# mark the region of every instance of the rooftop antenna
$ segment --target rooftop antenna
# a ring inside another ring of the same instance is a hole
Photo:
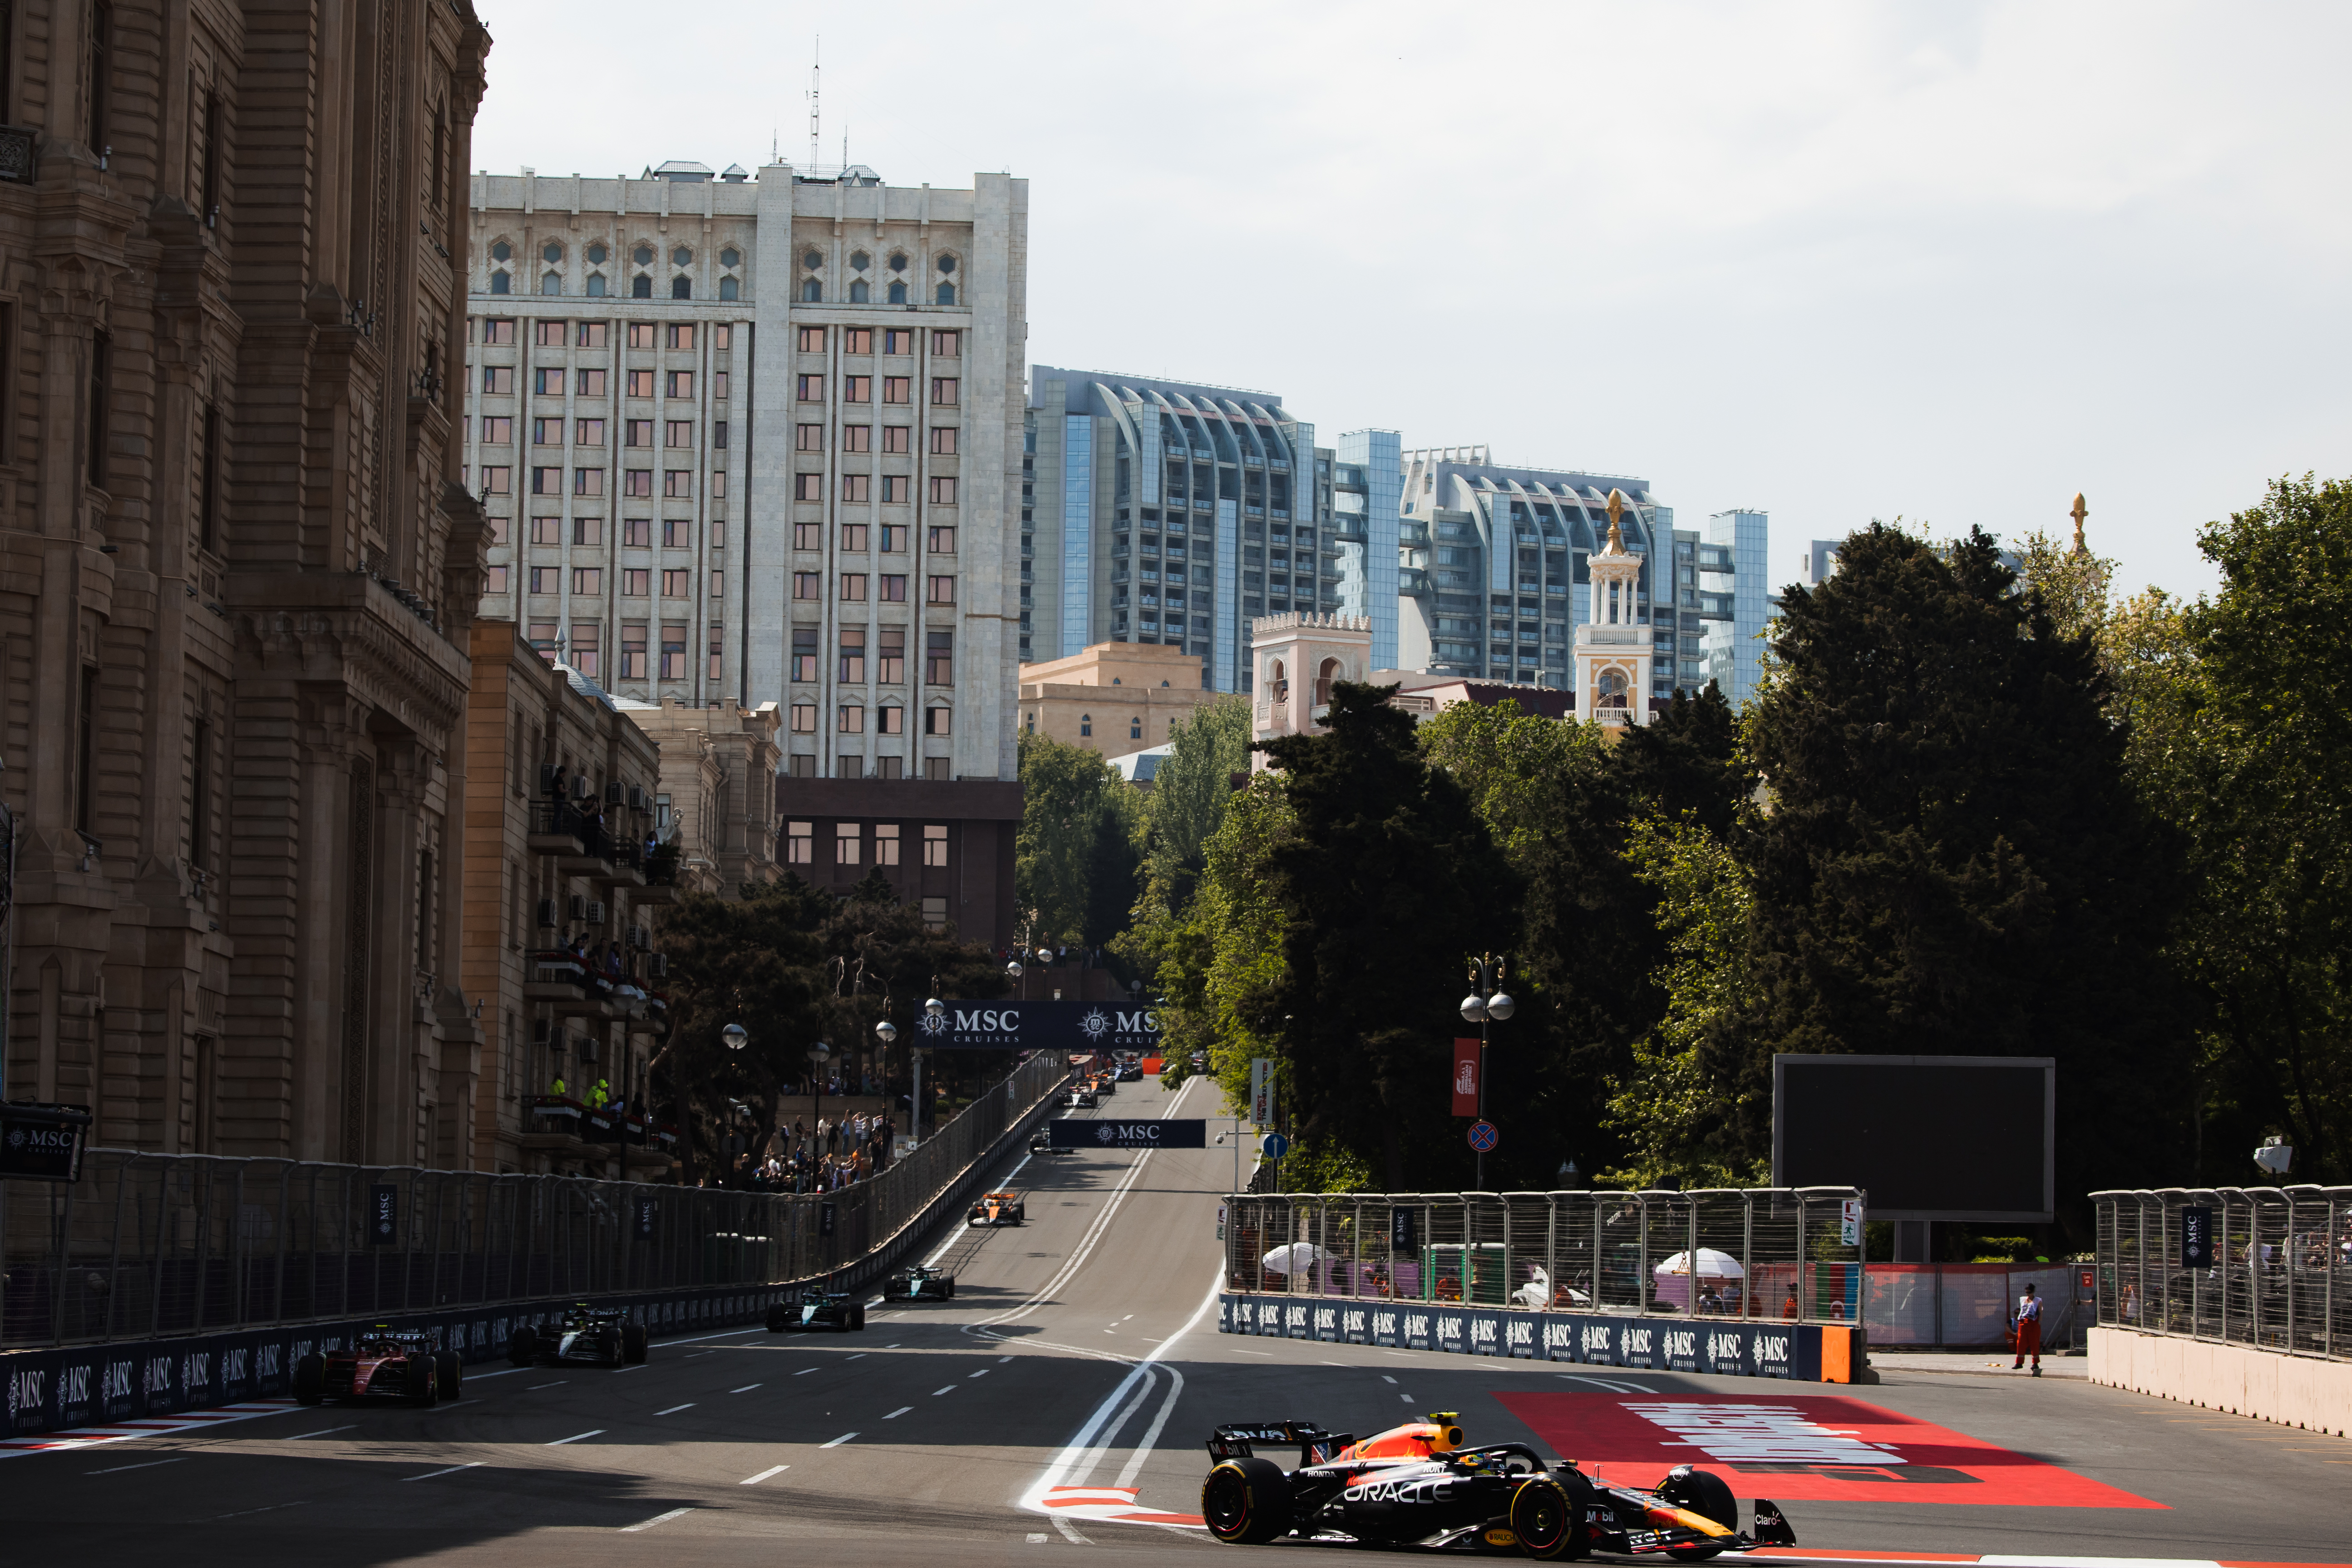
[[[810,113],[810,141],[809,173],[814,176],[820,155],[820,101],[821,36],[818,36],[813,56],[811,87],[806,93]]]

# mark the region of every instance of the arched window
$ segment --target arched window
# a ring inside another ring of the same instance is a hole
[[[733,301],[739,300],[739,279],[730,276],[720,279],[719,289],[719,298],[723,301]]]
[[[513,251],[511,245],[502,239],[495,242],[490,248],[492,260],[502,263],[512,258]]]
[[[493,295],[508,295],[510,290],[510,278],[507,272],[501,270],[491,273],[489,280],[489,292]]]
[[[606,262],[610,254],[606,247],[600,242],[590,244],[586,250],[586,258],[592,265],[601,267]]]
[[[688,247],[680,245],[672,250],[671,260],[674,267],[684,268],[690,264],[692,258],[692,251]]]
[[[1277,703],[1287,701],[1287,685],[1286,666],[1283,660],[1277,658],[1270,661],[1267,687],[1271,700]]]
[[[542,295],[560,295],[562,291],[561,276],[557,272],[550,271],[542,276],[541,290]]]
[[[551,241],[542,247],[542,259],[549,264],[560,263],[563,258],[564,248],[561,243]]]
[[[851,282],[849,293],[849,302],[861,304],[869,302],[869,288],[867,282],[861,278]]]
[[[588,296],[600,298],[606,296],[607,287],[607,279],[600,273],[591,273],[587,279],[585,291]]]
[[[732,269],[740,264],[740,253],[731,246],[721,250],[719,259],[723,268]]]
[[[1627,706],[1628,679],[1622,671],[1613,668],[1602,671],[1596,683],[1599,694],[1598,708],[1623,710]]]
[[[652,299],[652,280],[648,275],[638,274],[631,280],[631,297],[637,299]]]
[[[672,279],[671,298],[677,300],[688,300],[692,298],[692,287],[690,278],[682,274]]]
[[[802,300],[805,302],[821,302],[821,285],[819,279],[812,278],[804,280],[802,286]]]
[[[1331,699],[1331,689],[1334,682],[1341,674],[1340,661],[1336,658],[1327,658],[1321,663],[1315,687],[1315,706],[1328,706]]]
[[[902,273],[907,269],[908,259],[904,253],[894,253],[888,259],[887,266],[893,273]]]
[[[854,270],[865,271],[870,265],[870,256],[861,249],[851,253],[850,265]]]
[[[887,303],[902,305],[908,303],[908,289],[905,281],[892,281],[887,287]]]
[[[956,302],[956,288],[954,283],[943,281],[937,286],[936,303],[942,306],[953,306]]]
[[[1080,733],[1082,737],[1090,737],[1092,732],[1091,728],[1091,714],[1081,714]]]
[[[803,252],[803,264],[804,268],[812,271],[819,269],[823,265],[823,258],[820,252],[813,248]]]
[[[1143,721],[1139,715],[1130,720],[1130,739],[1139,740],[1143,739]]]
[[[640,244],[634,249],[633,258],[635,264],[640,267],[650,267],[654,260],[654,251],[649,245]]]
[[[943,254],[937,260],[937,268],[942,274],[951,274],[957,268],[957,258],[952,254]]]

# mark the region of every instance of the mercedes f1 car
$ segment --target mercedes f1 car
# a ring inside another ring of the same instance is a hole
[[[581,1301],[566,1309],[555,1323],[514,1328],[509,1336],[508,1357],[514,1366],[587,1363],[606,1366],[645,1363],[650,1352],[647,1327],[631,1320],[625,1310],[615,1308],[598,1309]]]
[[[814,1290],[806,1291],[797,1304],[778,1303],[769,1309],[765,1326],[769,1331],[829,1329],[844,1332],[862,1331],[865,1327],[865,1306],[845,1293]]]
[[[1202,1487],[1202,1513],[1210,1532],[1229,1544],[1260,1544],[1287,1536],[1347,1538],[1359,1544],[1521,1554],[1546,1561],[1582,1558],[1594,1550],[1696,1562],[1729,1551],[1795,1544],[1794,1534],[1774,1503],[1756,1500],[1752,1532],[1738,1531],[1738,1509],[1727,1482],[1712,1472],[1677,1466],[1654,1491],[1613,1485],[1588,1477],[1570,1460],[1549,1464],[1526,1445],[1510,1443],[1467,1448],[1454,1414],[1442,1413],[1362,1439],[1294,1421],[1220,1426],[1207,1443],[1214,1463]],[[1253,1451],[1258,1444],[1298,1446],[1299,1466],[1289,1469]]]
[[[881,1294],[885,1302],[952,1300],[956,1291],[954,1276],[929,1265],[918,1264],[886,1277]]]
[[[1025,1200],[1021,1194],[1007,1189],[985,1194],[970,1207],[967,1226],[1019,1226],[1025,1224]]]
[[[1066,1092],[1061,1099],[1062,1107],[1068,1109],[1092,1109],[1097,1106],[1097,1096],[1091,1088],[1080,1087]]]
[[[1071,1150],[1055,1145],[1048,1127],[1042,1125],[1034,1131],[1029,1143],[1029,1152],[1033,1155],[1050,1155],[1068,1153]]]
[[[376,1325],[356,1336],[351,1348],[310,1353],[298,1360],[293,1373],[293,1392],[299,1404],[314,1406],[326,1401],[394,1402],[429,1406],[459,1394],[462,1363],[454,1352],[436,1351],[422,1333],[394,1331],[385,1325]]]

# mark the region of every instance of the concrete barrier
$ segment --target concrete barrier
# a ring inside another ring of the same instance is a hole
[[[2287,1354],[2239,1345],[2098,1326],[2088,1332],[2088,1376],[2092,1383],[2339,1436],[2352,1435],[2352,1363]]]

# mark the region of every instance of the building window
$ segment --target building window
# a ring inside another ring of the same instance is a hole
[[[863,704],[843,704],[838,710],[837,721],[838,731],[842,733],[864,733],[865,710]]]
[[[842,451],[852,453],[866,453],[871,450],[872,426],[856,424],[843,426],[842,430]]]
[[[623,596],[633,597],[649,597],[650,581],[650,570],[642,568],[624,568],[621,573]]]
[[[624,623],[622,630],[620,650],[621,659],[620,679],[624,680],[641,680],[645,679],[649,626],[646,623]]]
[[[600,628],[599,623],[573,621],[571,626],[569,637],[570,662],[584,675],[593,679],[599,676]]]
[[[872,400],[872,377],[868,375],[844,375],[842,379],[844,401],[852,404],[869,404]]]
[[[804,251],[802,260],[804,269],[814,271],[822,268],[824,262],[822,253],[814,247]]]
[[[794,475],[794,500],[803,501],[822,501],[822,475],[818,473],[805,472]]]
[[[877,733],[887,735],[898,735],[904,732],[904,708],[894,705],[887,705],[877,710]]]
[[[713,623],[708,628],[708,679],[714,682],[720,681],[723,674],[723,628],[719,623]]]
[[[647,419],[630,419],[624,421],[625,445],[629,447],[650,447],[653,444],[654,421]]]
[[[480,471],[482,478],[482,493],[488,495],[507,495],[512,492],[510,468],[502,466],[483,467]]]
[[[822,326],[803,326],[797,330],[797,345],[800,352],[820,353],[825,352],[827,329]]]
[[[796,733],[814,733],[816,708],[814,703],[794,703],[791,710],[791,731]]]
[[[957,378],[946,377],[934,377],[931,381],[930,403],[936,406],[956,406],[960,400],[960,382]]]
[[[562,279],[559,274],[551,270],[542,275],[541,290],[541,296],[558,296],[562,293]]]
[[[888,603],[905,603],[907,576],[901,574],[884,574],[879,576],[878,583],[877,601]]]
[[[804,865],[813,863],[814,831],[812,823],[802,821],[788,821],[786,827],[786,859],[788,864]],[[794,710],[796,717],[794,728],[798,730],[797,717],[798,710]]]
[[[956,578],[950,575],[933,575],[929,578],[928,603],[937,605],[954,605]]]
[[[866,635],[865,628],[844,628],[840,631],[838,659],[839,679],[842,683],[862,685],[865,681]]]
[[[823,549],[822,542],[823,524],[812,522],[802,522],[793,524],[794,550],[814,551]]]
[[[956,503],[957,479],[953,476],[933,475],[929,481],[929,499],[931,503],[939,505],[951,505]]]
[[[794,572],[793,576],[793,599],[798,600],[815,600],[820,598],[820,574],[813,572]]]
[[[693,395],[693,372],[674,370],[667,373],[667,396],[671,399],[690,399]]]
[[[932,353],[936,357],[960,357],[961,331],[942,331],[935,330],[932,333]]]
[[[684,448],[693,447],[693,422],[689,420],[671,420],[665,423],[665,446],[669,448]]]
[[[943,868],[948,865],[948,828],[943,825],[925,825],[923,831],[923,863],[926,867]],[[927,912],[931,900],[926,900]]]
[[[652,280],[649,276],[640,274],[634,277],[631,281],[631,297],[637,299],[650,299],[652,295]]]
[[[664,472],[664,495],[666,499],[688,500],[692,498],[694,471],[689,469],[670,469]]]
[[[576,595],[601,595],[602,569],[593,567],[573,567],[571,591]]]
[[[516,341],[516,320],[511,318],[485,319],[482,342],[488,346],[512,346]]]
[[[600,418],[580,418],[574,420],[574,444],[578,446],[600,447],[605,445],[605,421]]]
[[[495,564],[488,567],[488,580],[487,592],[493,595],[503,594],[508,591],[509,568],[503,564]]]
[[[686,679],[686,643],[687,626],[679,623],[665,623],[662,629],[660,679],[677,680]]]
[[[572,542],[575,545],[594,548],[602,545],[602,520],[594,517],[576,517],[573,521]]]
[[[949,629],[929,629],[927,633],[926,685],[953,686],[953,631]]]
[[[538,367],[534,374],[534,393],[543,395],[560,396],[564,391],[564,370],[560,367]]]
[[[640,499],[650,499],[652,492],[652,469],[625,469],[625,496]]]
[[[584,293],[590,298],[602,298],[607,295],[607,281],[604,274],[592,272],[587,276]]]
[[[861,863],[861,827],[857,823],[843,822],[836,825],[836,864],[855,866]]]
[[[667,348],[674,350],[692,350],[696,345],[697,326],[692,323],[671,323],[667,326],[666,336]]]
[[[929,549],[932,553],[953,554],[956,549],[956,529],[952,526],[934,526],[929,529]]]
[[[1130,723],[1130,740],[1139,740],[1143,738],[1143,721],[1138,716],[1131,719]]]
[[[900,305],[908,303],[908,286],[903,280],[893,280],[887,285],[887,303]]]
[[[822,451],[824,426],[814,423],[803,423],[796,426],[795,449],[802,451]]]
[[[884,475],[882,479],[882,488],[881,500],[884,504],[907,504],[908,500],[909,475]]]
[[[724,599],[724,571],[719,569],[712,569],[709,574],[709,596],[713,599]]]
[[[797,682],[814,682],[818,678],[818,660],[819,631],[813,627],[795,627],[793,632],[793,649],[791,679]]]
[[[899,828],[898,824],[876,824],[874,827],[875,842],[875,865],[896,867],[899,864]]]
[[[655,373],[650,370],[632,370],[627,373],[625,395],[633,399],[651,399],[655,395]]]
[[[884,684],[898,685],[905,683],[905,663],[906,628],[885,626],[879,629],[877,655],[878,681]]]
[[[559,591],[562,569],[558,567],[531,566],[527,569],[529,592],[534,595],[553,594]]]
[[[926,710],[926,735],[943,737],[951,735],[951,710],[945,707],[930,707]]]
[[[942,306],[952,306],[956,304],[956,286],[950,282],[942,281],[937,286],[936,296],[936,304]]]
[[[908,405],[910,401],[911,378],[905,376],[885,376],[884,381],[884,395],[883,400],[886,405]]]
[[[629,518],[623,521],[621,542],[624,547],[646,548],[650,543],[650,520],[644,518]]]
[[[870,302],[870,294],[868,283],[861,279],[851,281],[849,291],[849,302],[862,304]]]
[[[562,542],[562,518],[554,516],[543,516],[531,519],[531,542],[535,545],[561,546]]]
[[[600,468],[583,468],[573,470],[572,493],[576,496],[602,496],[604,490],[604,470]]]
[[[1091,737],[1091,714],[1081,714],[1080,733],[1082,737]]]
[[[929,438],[929,450],[935,455],[957,455],[959,448],[958,427],[950,426],[932,426]]]
[[[855,573],[841,574],[840,584],[840,598],[845,602],[865,602],[867,596],[867,582],[866,574]]]
[[[883,429],[883,445],[882,449],[884,453],[904,455],[909,452],[910,428],[905,426],[886,426]]]
[[[675,300],[688,300],[692,298],[692,286],[690,277],[680,275],[672,279],[671,289],[671,298]]]
[[[797,401],[807,403],[821,403],[824,399],[824,377],[820,374],[802,374],[797,377],[796,387]]]
[[[664,569],[661,574],[662,596],[666,598],[684,598],[690,595],[690,569]]]
[[[487,395],[512,395],[514,389],[514,368],[510,366],[483,366],[482,390]],[[511,322],[505,324],[511,328]]]
[[[804,279],[801,287],[801,298],[803,302],[821,302],[822,296],[820,280],[814,278]]]

